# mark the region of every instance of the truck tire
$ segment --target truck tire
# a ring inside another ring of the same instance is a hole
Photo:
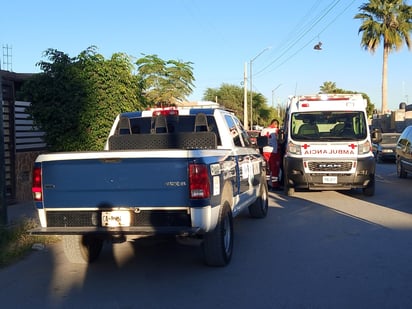
[[[373,177],[367,186],[368,187],[363,188],[363,194],[366,196],[373,196],[375,192],[375,178]]]
[[[233,248],[233,219],[231,209],[229,203],[226,201],[221,207],[218,222],[215,228],[211,231],[206,233],[202,244],[205,263],[210,266],[226,266],[230,261],[232,256]]]
[[[67,258],[71,263],[86,264],[90,263],[96,260],[100,254],[103,244],[103,240],[92,236],[84,235],[65,235],[63,238],[63,246],[65,254]]]
[[[259,195],[255,202],[248,207],[250,216],[254,218],[263,218],[267,216],[268,210],[268,187],[267,183],[265,179],[263,179],[260,189]]]
[[[401,160],[397,160],[396,162],[397,176],[400,178],[407,178],[407,173],[404,168],[401,162],[399,161]]]

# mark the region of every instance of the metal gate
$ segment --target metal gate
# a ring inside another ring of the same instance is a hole
[[[6,186],[5,190],[7,199],[14,199],[15,185],[13,179],[15,179],[15,149],[14,122],[14,113],[13,94],[14,92],[12,83],[3,80],[3,105],[2,103],[3,111],[3,121],[4,143],[5,178]]]
[[[3,100],[2,104],[3,118],[4,152],[5,184],[5,193],[8,203],[25,198],[31,194],[30,186],[31,176],[31,167],[33,159],[38,153],[47,149],[43,139],[44,133],[34,127],[33,122],[26,110],[29,105],[30,107],[30,102],[18,101],[15,94],[20,90],[23,83],[33,74],[20,74],[1,70],[2,96]]]

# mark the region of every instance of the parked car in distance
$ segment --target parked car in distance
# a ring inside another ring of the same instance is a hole
[[[388,160],[395,161],[396,157],[396,145],[399,138],[401,134],[399,133],[382,133],[381,136],[382,138],[380,142],[376,143],[372,143],[372,145],[373,153],[377,162],[380,162]]]
[[[412,124],[411,126],[406,127],[399,138],[396,147],[396,161],[397,173],[398,177],[402,178],[406,178],[408,173],[412,174]]]

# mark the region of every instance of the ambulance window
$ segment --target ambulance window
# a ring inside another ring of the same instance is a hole
[[[300,140],[358,140],[366,138],[367,134],[367,124],[364,113],[361,111],[328,111],[326,112],[317,112],[297,113],[291,114],[291,135],[293,139]]]

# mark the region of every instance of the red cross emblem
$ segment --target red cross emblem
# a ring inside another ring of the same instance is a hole
[[[356,148],[358,146],[356,145],[352,143],[352,144],[347,145],[350,147],[351,147],[352,150]]]
[[[307,144],[304,144],[302,145],[305,150],[309,147],[311,146]]]

